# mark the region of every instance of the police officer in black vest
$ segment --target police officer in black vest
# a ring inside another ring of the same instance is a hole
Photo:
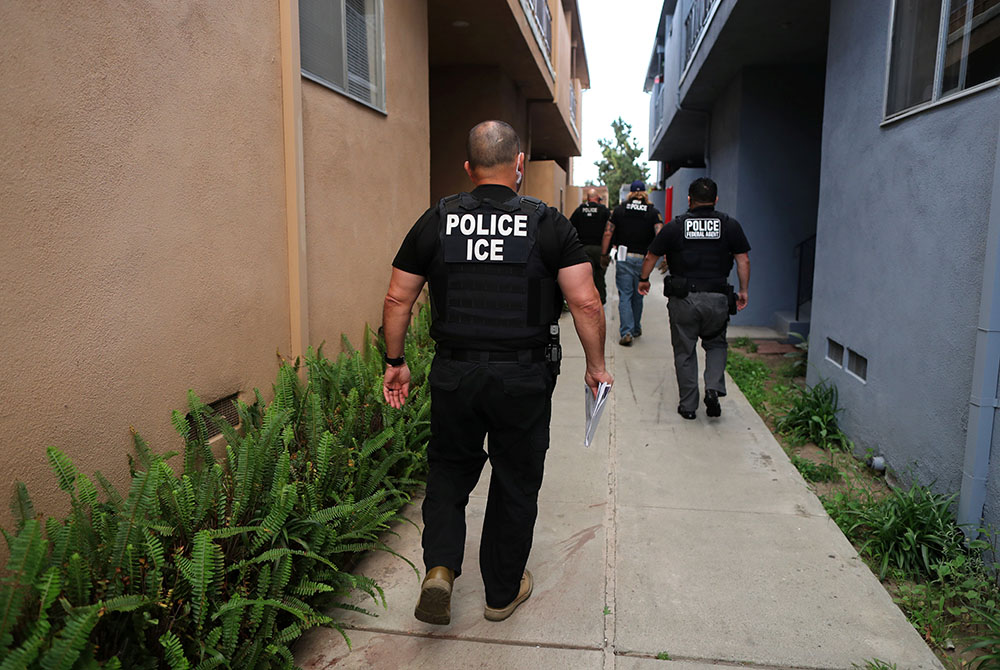
[[[465,507],[488,457],[492,471],[480,546],[480,566],[486,594],[485,619],[503,621],[532,593],[532,576],[525,568],[530,550],[549,435],[552,396],[560,351],[552,329],[561,311],[560,289],[568,304],[586,356],[585,383],[595,392],[600,382],[613,383],[604,361],[605,322],[601,301],[593,283],[590,263],[566,217],[537,199],[517,195],[525,159],[516,133],[507,123],[486,120],[469,131],[465,169],[477,188],[446,198],[423,214],[408,233],[394,259],[391,281],[384,303],[383,325],[386,344],[385,401],[399,409],[408,395],[410,376],[404,357],[404,338],[413,304],[429,281],[432,312],[431,334],[437,345],[429,379],[432,400],[428,479],[423,507],[423,544],[426,574],[415,610],[416,619],[433,624],[450,623],[452,582],[461,572],[465,541]]]
[[[664,281],[664,292],[669,298],[668,309],[680,401],[677,412],[685,419],[695,419],[698,402],[698,368],[696,349],[699,336],[706,354],[704,403],[708,417],[721,417],[719,397],[726,396],[724,375],[727,355],[726,330],[730,315],[747,307],[750,270],[749,253],[750,246],[740,224],[736,220],[717,210],[717,185],[709,178],[699,178],[689,186],[689,210],[665,225],[649,246],[642,268],[639,290],[645,296],[649,290],[649,275],[661,255],[665,255],[670,274]],[[740,291],[736,294],[727,279],[735,261]]]
[[[641,320],[643,308],[643,295],[638,292],[641,267],[649,244],[662,227],[662,215],[650,201],[643,181],[636,180],[631,183],[627,202],[615,208],[606,227],[602,243],[602,253],[607,254],[611,246],[619,247],[618,252],[625,251],[625,257],[616,260],[616,284],[619,294],[619,345],[631,347],[634,338],[642,335]]]
[[[591,187],[586,193],[586,201],[577,208],[570,217],[570,221],[576,230],[581,243],[591,262],[593,270],[593,279],[600,296],[602,304],[606,303],[606,290],[605,275],[609,257],[602,255],[602,242],[606,224],[610,216],[610,211],[602,204],[596,190]]]

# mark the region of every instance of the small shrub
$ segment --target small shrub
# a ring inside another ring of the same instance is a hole
[[[863,664],[852,664],[852,668],[856,670],[896,670],[896,664],[891,664],[876,658],[864,662]]]
[[[824,507],[845,534],[858,548],[859,553],[871,560],[882,580],[891,568],[906,577],[934,578],[938,574],[935,567],[964,553],[963,544],[964,536],[955,521],[951,511],[956,495],[948,496],[932,493],[929,488],[915,484],[908,489],[895,489],[886,497],[878,500],[869,493],[856,497],[842,492],[822,499]]]
[[[657,654],[655,658],[658,660],[671,660],[670,654],[666,651],[662,651]]]
[[[824,482],[835,481],[840,478],[841,474],[839,470],[833,465],[825,463],[815,463],[794,453],[790,458],[791,462],[795,466],[806,481],[813,482]]]
[[[766,382],[770,376],[770,371],[764,363],[750,359],[737,352],[729,351],[726,369],[752,406],[759,412],[763,410],[766,398]]]
[[[797,332],[790,332],[790,339],[796,339],[800,341],[794,345],[799,351],[786,353],[784,356],[789,359],[788,364],[788,369],[785,373],[789,377],[794,377],[805,376],[807,371],[809,343],[808,338],[803,336]]]
[[[818,446],[828,449],[834,448],[848,450],[852,443],[837,425],[837,415],[840,411],[836,386],[823,380],[810,389],[797,388],[791,395],[790,403],[784,415],[777,418],[775,426],[778,430],[792,441],[799,443],[812,442]]]
[[[758,351],[758,347],[757,343],[747,336],[741,336],[734,339],[732,346],[748,351],[750,353],[755,353]]]

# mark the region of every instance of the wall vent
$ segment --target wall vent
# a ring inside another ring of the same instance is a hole
[[[827,351],[826,358],[839,367],[843,367],[844,350],[844,346],[834,340],[827,338]]]
[[[848,352],[848,359],[847,368],[849,372],[863,381],[867,381],[867,372],[868,362],[866,357],[862,356],[853,350],[849,349]]]
[[[213,402],[208,405],[212,415],[219,417],[234,427],[238,427],[240,422],[237,405],[238,394],[233,394]],[[214,421],[206,421],[207,435],[207,439],[210,440],[221,434],[221,431]],[[191,427],[188,437],[189,440],[196,439],[197,435],[195,423],[191,415],[188,413],[187,418]]]

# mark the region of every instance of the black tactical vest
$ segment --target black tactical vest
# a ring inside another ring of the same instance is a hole
[[[729,218],[725,213],[707,209],[696,212],[689,211],[675,218],[674,222],[680,226],[679,247],[668,252],[667,261],[673,275],[696,279],[724,278],[728,276],[733,266],[734,258],[730,250],[726,234]]]
[[[442,199],[438,205],[440,248],[434,262],[439,280],[431,282],[432,322],[431,333],[435,340],[464,341],[472,349],[484,349],[483,344],[492,341],[536,339],[544,342],[548,332],[548,325],[555,320],[555,277],[544,265],[536,243],[539,223],[547,207],[539,200],[525,196],[517,196],[505,202],[477,198],[465,192]]]

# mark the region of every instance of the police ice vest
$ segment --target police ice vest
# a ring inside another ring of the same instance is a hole
[[[729,217],[724,213],[709,209],[689,211],[676,217],[674,221],[680,226],[680,246],[668,252],[667,261],[672,274],[693,279],[725,278],[730,274],[734,260],[725,235]]]
[[[547,207],[538,199],[518,195],[505,202],[476,198],[466,192],[440,200],[439,207],[440,260],[445,270],[444,281],[431,286],[434,339],[442,337],[468,341],[473,349],[477,340],[544,339],[548,336],[548,325],[555,320],[555,278],[545,266],[536,243],[539,223]]]

